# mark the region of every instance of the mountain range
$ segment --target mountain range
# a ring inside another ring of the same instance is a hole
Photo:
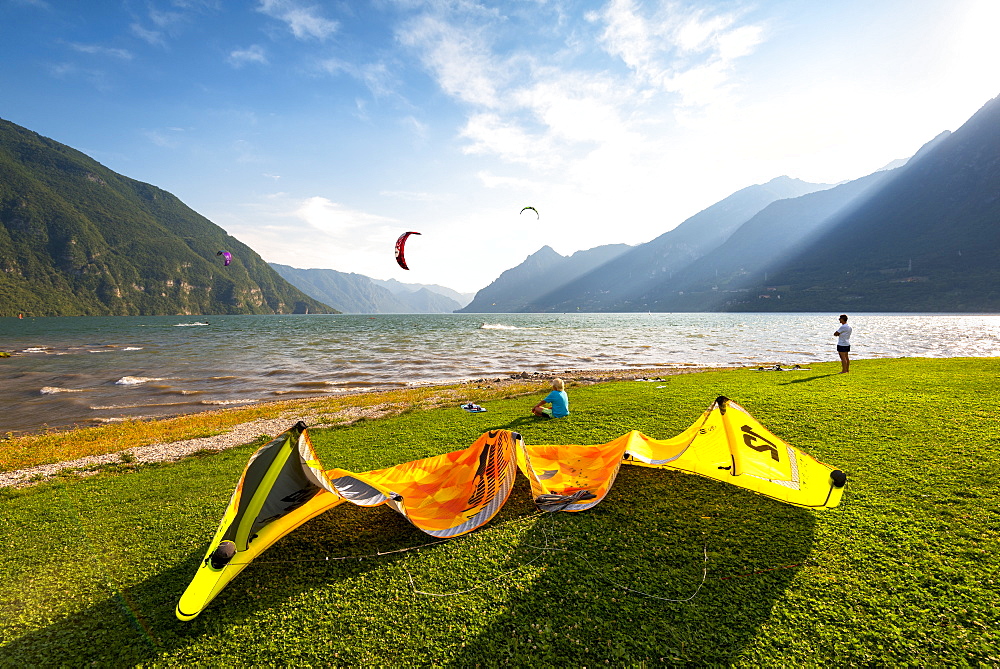
[[[502,273],[498,279],[477,293],[472,302],[460,311],[467,313],[497,313],[531,311],[539,295],[547,294],[553,287],[570,283],[597,267],[604,266],[633,247],[623,244],[601,246],[576,253],[568,257],[562,256],[548,246],[543,247],[519,265]]]
[[[471,297],[441,286],[431,286],[419,284],[406,284],[395,280],[381,281],[360,274],[340,272],[328,269],[299,269],[271,262],[271,267],[287,280],[308,295],[345,313],[375,314],[380,313],[450,313],[468,303]]]
[[[606,252],[603,246],[565,258],[546,246],[481,290],[464,312],[669,311],[886,311],[1000,312],[1000,286],[996,258],[1000,249],[1000,98],[990,101],[954,133],[942,132],[902,165],[895,163],[865,177],[837,185],[810,184],[784,177],[734,193],[648,243],[619,250],[600,264],[573,261]]]
[[[579,252],[565,258],[546,245],[516,268],[505,272],[488,287],[482,290],[464,312],[544,311],[626,311],[644,291],[664,280],[671,281],[674,274],[723,242],[745,221],[775,201],[825,189],[829,185],[811,184],[787,177],[779,177],[765,184],[747,187],[718,202],[653,240],[640,246],[612,245]]]
[[[303,293],[280,277],[253,250],[167,192],[116,173],[82,153],[15,124],[0,119],[0,316],[221,314],[336,313],[331,307]],[[225,267],[220,251],[230,251],[233,263]]]

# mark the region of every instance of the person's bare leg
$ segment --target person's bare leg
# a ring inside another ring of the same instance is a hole
[[[850,364],[849,355],[847,352],[839,352],[839,356],[841,360],[842,364],[842,369],[841,373],[848,373]]]

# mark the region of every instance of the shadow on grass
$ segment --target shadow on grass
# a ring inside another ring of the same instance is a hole
[[[550,419],[536,416],[526,416],[514,419],[505,424],[497,425],[487,428],[490,430],[505,429],[517,432],[523,427],[542,423]]]
[[[503,665],[575,666],[695,663],[699,665],[734,662],[770,616],[772,607],[811,552],[815,520],[810,512],[702,478],[675,472],[623,466],[609,497],[591,511],[543,516],[541,531],[533,533],[515,552],[511,563],[536,557],[542,540],[550,547],[539,561],[541,576],[508,600],[503,614],[488,629],[469,639],[448,663],[458,666]]]
[[[342,505],[312,520],[277,543],[233,580],[199,617],[187,623],[177,620],[174,612],[177,601],[195,573],[204,549],[188,554],[182,561],[136,584],[124,587],[114,594],[0,646],[0,666],[81,666],[93,663],[110,666],[131,666],[174,654],[208,636],[224,636],[229,628],[277,607],[306,590],[328,586],[386,566],[403,557],[370,557],[379,553],[426,544],[435,540],[409,524],[403,517],[387,508],[363,509]],[[327,561],[317,556],[368,556],[360,558]]]
[[[783,383],[778,384],[780,385],[787,385],[795,383],[802,383],[812,381],[837,375],[839,373],[831,373],[827,374],[814,375],[809,377],[793,379]]]
[[[342,608],[330,607],[345,595],[340,585],[376,569],[403,573],[401,563],[414,553],[327,562],[323,556],[367,556],[434,542],[390,509],[339,506],[284,538],[238,576],[197,619],[183,624],[174,617],[174,608],[202,556],[201,551],[117,593],[0,647],[0,663],[29,666],[101,664],[124,666],[160,659],[205,659],[205,645],[251,629],[268,635],[270,611],[287,613],[292,601],[304,631],[299,643],[322,658],[332,642],[390,625],[417,634],[402,647],[382,649],[386,664],[523,665],[593,665],[599,663],[729,663],[751,642],[794,575],[811,551],[814,528],[812,513],[715,482],[675,472],[625,466],[607,499],[589,512],[548,514],[529,521],[534,509],[526,480],[520,478],[503,510],[481,533],[513,520],[535,524],[499,565],[479,568],[482,590],[441,600],[406,589],[395,594],[391,617],[383,602],[391,593],[380,591],[366,595],[383,615],[361,616],[348,596]],[[446,592],[468,588],[448,568],[432,567],[416,571],[417,587]],[[421,549],[421,564],[446,564],[469,546],[450,542]],[[371,647],[346,645],[336,663],[361,664]],[[312,590],[327,603],[314,612],[298,608],[303,594]],[[449,631],[462,620],[477,621],[466,634]],[[256,640],[246,639],[251,659]],[[490,584],[490,579],[506,571],[511,574]],[[392,590],[383,580],[373,587]]]

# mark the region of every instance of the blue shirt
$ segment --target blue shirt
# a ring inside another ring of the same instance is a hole
[[[553,390],[544,398],[544,402],[552,404],[552,417],[564,417],[569,414],[568,403],[568,397],[565,391],[557,391]]]

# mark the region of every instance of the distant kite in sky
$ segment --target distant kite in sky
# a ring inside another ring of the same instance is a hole
[[[520,213],[522,213],[522,215],[525,210],[531,210],[535,212],[536,214],[536,218],[540,220],[540,216],[539,213],[535,207],[531,206],[527,206],[522,209]]]
[[[396,260],[400,267],[405,270],[409,269],[405,260],[404,253],[406,240],[412,235],[419,235],[422,233],[409,231],[402,234],[397,240],[395,244],[395,254]]]
[[[216,256],[224,256],[224,266],[229,266],[231,262],[232,256],[230,252],[226,251],[219,251]]]

